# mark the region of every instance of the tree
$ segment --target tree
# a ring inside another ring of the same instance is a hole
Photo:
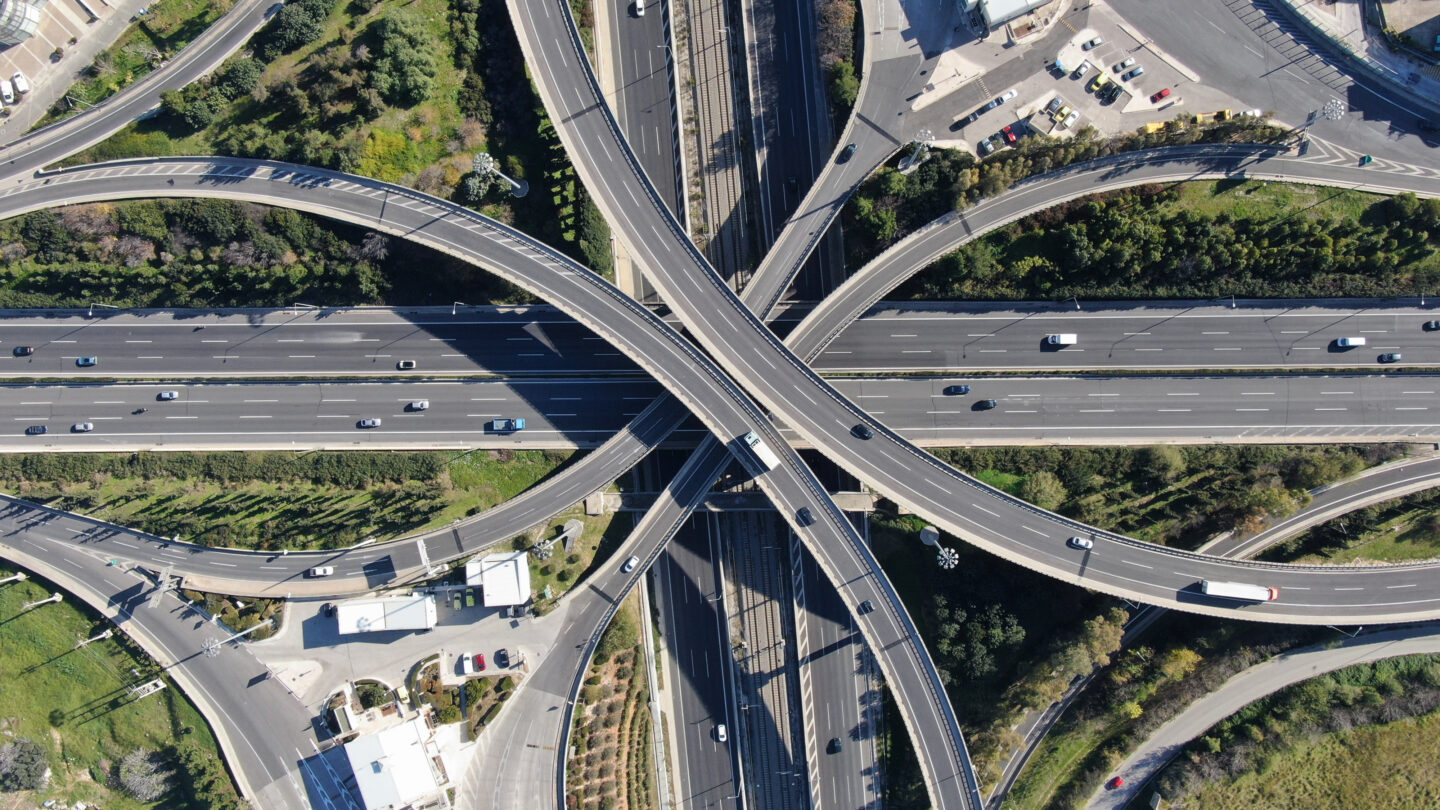
[[[1067,498],[1068,494],[1058,477],[1053,473],[1046,470],[1040,470],[1028,476],[1021,488],[1020,497],[1043,509],[1055,511]]]
[[[830,88],[832,99],[838,107],[848,108],[853,106],[858,95],[859,87],[859,80],[855,73],[854,67],[850,62],[841,60],[832,65],[830,69],[831,84]]]
[[[122,790],[135,799],[145,802],[152,802],[159,799],[171,790],[171,780],[175,772],[170,758],[159,752],[142,749],[136,749],[125,756],[118,767],[117,780]]]
[[[36,743],[27,738],[17,738],[0,746],[0,789],[8,792],[39,789],[47,783],[50,770],[43,751]]]
[[[433,89],[433,80],[437,70],[434,42],[420,19],[410,14],[398,13],[382,19],[375,24],[374,29],[380,52],[371,71],[371,84],[388,103],[404,106],[412,106],[426,100]]]
[[[1184,473],[1186,466],[1184,454],[1177,447],[1167,445],[1146,448],[1141,465],[1142,470],[1147,479],[1159,483],[1171,483]]]

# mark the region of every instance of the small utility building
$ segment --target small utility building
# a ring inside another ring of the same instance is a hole
[[[409,596],[350,600],[338,603],[337,614],[338,633],[345,634],[384,631],[409,630],[422,630],[434,627],[437,621],[436,601],[433,595],[413,595]]]
[[[436,760],[439,754],[423,717],[417,717],[408,722],[359,738],[343,746],[367,810],[400,810],[434,799],[442,793],[445,777]]]
[[[482,587],[483,603],[487,606],[506,606],[523,604],[529,600],[531,592],[528,553],[523,550],[511,553],[490,555],[469,561],[466,565],[466,584],[472,586],[478,585]]]

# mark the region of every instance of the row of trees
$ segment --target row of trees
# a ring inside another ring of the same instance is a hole
[[[907,283],[899,294],[916,298],[1060,298],[1070,296],[1120,298],[1208,298],[1228,294],[1256,297],[1303,296],[1386,296],[1412,294],[1440,280],[1440,200],[1419,200],[1407,193],[1374,202],[1361,218],[1287,215],[1263,219],[1225,213],[1203,213],[1178,205],[1179,193],[1174,187],[1152,187],[1104,195],[1066,204],[955,251]]]

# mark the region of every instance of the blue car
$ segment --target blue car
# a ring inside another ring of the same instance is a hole
[[[98,365],[98,357],[78,357],[75,364],[79,367],[92,367]]]

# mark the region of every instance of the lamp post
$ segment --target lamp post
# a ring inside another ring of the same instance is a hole
[[[467,303],[457,301],[452,303],[452,316],[456,315],[458,306],[469,306]]]
[[[93,317],[93,311],[95,307],[102,307],[117,310],[121,307],[104,303],[95,302],[90,304],[87,313],[87,317]]]

